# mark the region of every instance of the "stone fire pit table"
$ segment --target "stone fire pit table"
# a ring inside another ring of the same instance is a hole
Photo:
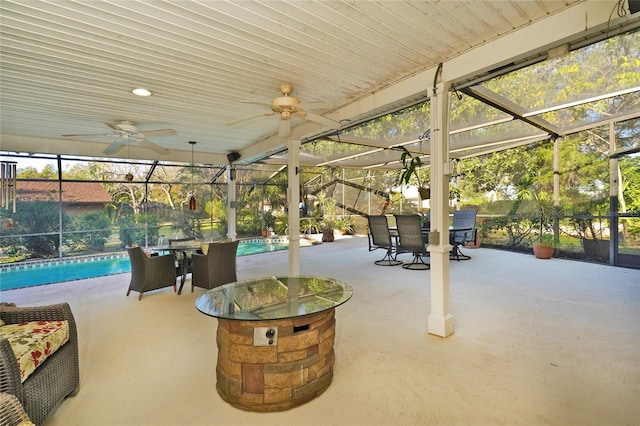
[[[218,352],[216,390],[225,401],[243,410],[266,412],[287,410],[312,400],[328,388],[333,378],[335,325],[335,308],[350,299],[353,292],[351,287],[334,279],[322,277],[302,276],[298,277],[266,277],[230,283],[208,291],[196,300],[196,307],[200,312],[218,319],[217,340]]]

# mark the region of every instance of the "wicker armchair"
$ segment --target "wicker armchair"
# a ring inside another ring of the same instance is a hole
[[[33,423],[31,422],[22,405],[14,395],[2,392],[0,395],[0,426],[33,426]]]
[[[192,258],[193,265],[192,280],[192,293],[195,286],[207,289],[211,289],[237,280],[236,271],[236,254],[239,241],[210,243],[206,254],[193,253]]]
[[[175,257],[173,254],[158,256],[147,257],[142,248],[138,247],[127,248],[127,250],[131,263],[131,279],[127,295],[128,296],[132,290],[139,292],[138,300],[141,300],[144,292],[172,286],[176,293],[176,266]]]
[[[0,339],[0,392],[13,395],[21,404],[31,421],[38,425],[42,424],[45,420],[67,396],[75,396],[79,390],[79,365],[77,328],[70,306],[66,303],[36,307],[18,307],[0,306],[0,317],[6,324],[17,324],[22,322],[43,320],[52,321],[66,320],[69,324],[69,340],[43,362],[25,381],[21,382],[19,366],[8,339]]]

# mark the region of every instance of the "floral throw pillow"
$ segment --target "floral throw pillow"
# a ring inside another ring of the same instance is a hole
[[[8,339],[14,352],[20,368],[21,380],[23,383],[30,374],[52,354],[59,348],[69,340],[69,326],[67,321],[33,321],[19,324],[11,324],[0,327],[0,337]]]

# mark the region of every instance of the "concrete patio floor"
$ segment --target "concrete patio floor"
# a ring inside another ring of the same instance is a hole
[[[437,424],[472,425],[640,425],[640,271],[559,259],[537,260],[533,256],[488,249],[469,250],[472,260],[451,263],[451,300],[456,332],[446,339],[427,334],[427,317],[430,311],[429,272],[373,265],[384,253],[367,251],[367,237],[347,237],[301,250],[301,274],[328,276],[343,280],[355,288],[352,299],[336,310],[336,360],[333,383],[323,395],[300,407],[280,413],[254,413],[241,411],[223,402],[215,390],[217,350],[215,340],[216,320],[199,313],[193,305],[203,289],[190,293],[190,279],[179,297],[170,288],[148,293],[139,302],[136,295],[126,296],[129,274],[8,291],[1,294],[2,300],[24,306],[70,302],[79,329],[81,386],[79,395],[64,402],[45,425],[414,425]],[[238,279],[287,274],[287,251],[238,257]]]

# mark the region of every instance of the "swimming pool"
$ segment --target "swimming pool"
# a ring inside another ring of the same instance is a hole
[[[124,253],[113,253],[115,254],[75,257],[45,261],[23,262],[18,264],[4,265],[0,268],[0,291],[55,283],[59,282],[77,280],[130,272],[130,264],[128,256]],[[288,249],[288,241],[284,239],[256,239],[252,240],[241,240],[238,246],[237,256],[242,256]]]

